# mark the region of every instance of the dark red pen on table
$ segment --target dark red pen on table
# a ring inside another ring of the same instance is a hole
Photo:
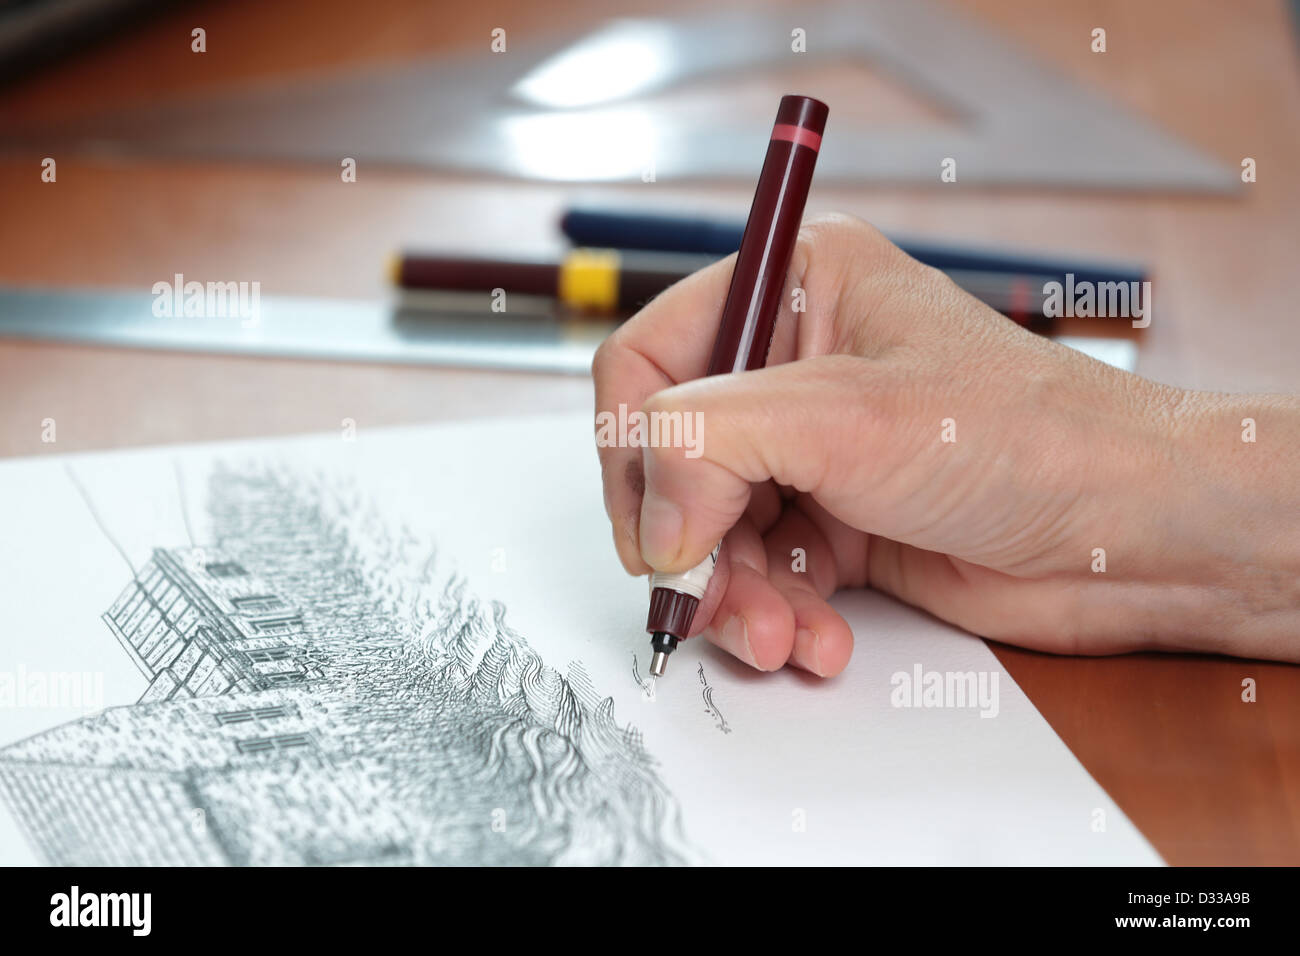
[[[828,106],[807,96],[787,95],[781,100],[741,243],[706,376],[756,369],[764,366],[781,305],[784,288],[828,114]],[[650,608],[647,623],[652,649],[650,673],[656,679],[665,673],[667,658],[686,635],[716,565],[721,543],[698,565],[686,572],[674,574],[659,572],[652,574]]]

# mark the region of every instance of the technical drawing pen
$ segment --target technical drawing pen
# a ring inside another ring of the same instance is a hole
[[[498,288],[510,293],[551,297],[576,310],[595,313],[634,311],[684,277],[716,261],[716,257],[669,252],[621,251],[610,249],[574,249],[557,259],[496,259],[447,256],[434,253],[403,252],[390,259],[389,274],[393,285],[406,290],[489,292]]]
[[[603,315],[634,312],[675,283],[715,261],[713,257],[696,254],[587,248],[571,250],[560,259],[496,259],[453,257],[432,253],[403,252],[390,261],[389,272],[394,285],[402,289],[432,292],[489,292],[497,288],[509,293],[552,297],[572,310]],[[1049,319],[1044,313],[1044,282],[1061,280],[1054,274],[1018,274],[1010,272],[949,269],[946,274],[960,287],[1018,323],[1041,328]],[[549,310],[536,315],[551,317]]]
[[[788,95],[782,98],[741,242],[706,376],[756,369],[765,364],[828,113],[826,104],[806,96]],[[721,547],[720,542],[700,564],[684,573],[653,573],[648,624],[652,649],[650,673],[656,679],[664,674],[668,657],[686,635],[716,565]]]
[[[560,221],[560,229],[575,246],[632,250],[657,250],[725,257],[736,250],[743,231],[741,224],[724,219],[626,209],[581,205],[567,209]],[[1074,275],[1074,282],[1142,282],[1151,278],[1142,264],[1131,262],[1104,262],[1062,255],[1050,255],[922,239],[891,234],[887,237],[914,259],[948,273],[974,273],[1042,277],[1046,280],[1064,282],[1067,274]]]

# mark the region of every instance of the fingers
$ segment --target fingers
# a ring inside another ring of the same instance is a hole
[[[825,600],[839,584],[861,584],[868,577],[865,538],[853,528],[890,531],[879,518],[897,514],[897,503],[915,488],[898,465],[915,457],[916,422],[932,418],[920,378],[894,359],[920,350],[902,348],[924,325],[951,331],[949,290],[866,224],[840,217],[808,224],[796,246],[766,369],[700,380],[707,367],[734,266],[731,258],[687,278],[657,298],[604,342],[593,363],[597,416],[596,427],[605,503],[620,559],[629,572],[684,571],[698,563],[725,535],[724,561],[703,600],[695,623],[710,639],[754,667],[774,670],[788,661],[825,677],[842,671],[853,648],[853,633]],[[788,557],[797,540],[808,540],[809,571],[794,571]],[[637,441],[609,426],[634,417],[651,426]],[[680,439],[693,429],[695,442],[663,442],[663,422]],[[886,490],[866,478],[879,473],[894,479]],[[790,505],[800,492],[807,509]]]
[[[813,520],[797,507],[788,508],[763,541],[767,555],[768,579],[789,604],[793,613],[792,663],[819,676],[830,677],[840,673],[848,663],[853,649],[853,634],[846,621],[827,603],[826,598],[835,592],[840,582],[831,546]]]
[[[599,348],[592,366],[597,414],[597,449],[601,464],[605,507],[612,524],[615,545],[621,561],[630,573],[641,574],[649,569],[639,554],[638,531],[644,482],[640,449],[625,442],[602,440],[602,415],[608,415],[618,422],[620,405],[627,411],[638,411],[649,396],[684,379],[694,378],[704,373],[730,277],[730,258],[681,281],[652,302],[645,310],[610,336]]]
[[[790,658],[794,633],[793,614],[789,604],[764,576],[746,565],[732,567],[730,584],[715,615],[715,621],[702,633],[706,638],[750,666],[763,671],[772,671],[781,668]]]
[[[842,488],[849,473],[858,471],[861,460],[870,460],[869,415],[863,415],[862,359],[832,356],[692,382],[660,392],[646,402],[645,412],[663,422],[692,423],[699,442],[694,450],[664,442],[643,449],[645,487],[639,517],[641,558],[655,569],[680,572],[697,564],[735,523],[751,502],[753,483],[771,479],[804,492],[816,492],[830,477]]]
[[[726,538],[722,558],[696,615],[695,628],[701,635],[745,663],[760,670],[774,670],[789,663],[825,678],[840,673],[849,662],[854,640],[846,621],[826,603],[825,596],[834,591],[836,574],[828,543],[811,519],[796,508],[786,510],[766,537],[762,537],[750,517],[744,515]],[[789,556],[800,541],[802,559],[793,566]]]
[[[777,670],[790,658],[794,637],[794,616],[790,605],[767,578],[767,555],[761,538],[750,520],[741,520],[726,538],[724,553],[729,555],[728,579],[701,635],[745,663],[760,670]],[[712,595],[706,593],[700,612]]]
[[[868,353],[872,337],[866,319],[903,274],[921,269],[868,224],[850,217],[834,216],[812,220],[801,230],[786,283],[786,295],[772,341],[767,365],[778,365],[798,358],[845,350]],[[619,406],[636,413],[652,394],[678,383],[698,378],[705,373],[730,283],[735,257],[730,257],[677,283],[611,335],[598,351],[592,366],[597,413],[618,414]],[[624,443],[600,441],[599,420],[597,430],[606,507],[620,559],[630,572],[643,573],[648,568],[637,547],[643,479],[638,450]],[[803,309],[795,313],[793,295],[797,292]]]

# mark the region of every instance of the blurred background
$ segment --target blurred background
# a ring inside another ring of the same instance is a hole
[[[394,253],[555,262],[588,240],[561,231],[565,211],[700,217],[731,228],[743,223],[778,96],[791,90],[824,98],[832,112],[807,214],[838,210],[863,216],[911,249],[1046,257],[1059,266],[1100,264],[1152,282],[1151,326],[1137,331],[1126,321],[1056,323],[1043,331],[1129,341],[1113,361],[1172,384],[1229,389],[1295,389],[1300,329],[1289,320],[1300,191],[1292,171],[1300,146],[1295,32],[1290,8],[1281,0],[1163,2],[992,0],[772,4],[440,2],[312,0],[6,0],[0,4],[0,385],[11,408],[71,407],[75,447],[301,431],[350,413],[376,423],[586,405],[588,387],[575,375],[619,315],[589,316],[542,297],[508,317],[491,314],[483,294],[440,298],[394,288]],[[179,275],[186,281],[259,284],[263,322],[170,323],[146,312],[150,289]],[[212,383],[240,382],[249,399],[223,394],[223,412],[209,405]],[[29,434],[4,433],[0,452],[40,451]],[[597,245],[636,244],[636,225]],[[284,397],[312,391],[312,404]]]

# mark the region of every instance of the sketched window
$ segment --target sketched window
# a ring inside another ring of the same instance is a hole
[[[290,712],[286,707],[280,706],[265,707],[225,712],[219,712],[214,715],[218,725],[230,725],[234,724],[266,721],[287,716]]]
[[[250,622],[257,633],[262,634],[283,634],[292,632],[300,629],[302,625],[302,620],[299,616],[280,618],[272,620],[255,620]]]
[[[219,562],[209,563],[205,565],[205,569],[210,576],[221,578],[243,576],[247,573],[243,567],[237,563],[228,561],[226,562]]]
[[[247,662],[255,664],[286,660],[292,658],[296,649],[292,647],[282,646],[283,647],[261,648],[248,650],[244,652]]]
[[[284,609],[287,604],[275,595],[250,595],[248,596],[238,596],[231,599],[236,610],[243,612],[260,612]]]
[[[283,672],[268,674],[256,675],[268,686],[280,686],[298,684],[305,682],[305,675],[297,671]]]
[[[313,748],[315,744],[308,734],[289,734],[270,737],[250,738],[236,741],[236,749],[241,754],[260,754],[291,751],[296,749]]]

